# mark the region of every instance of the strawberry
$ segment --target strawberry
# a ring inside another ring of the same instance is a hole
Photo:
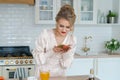
[[[62,44],[62,45],[57,46],[59,47],[66,51],[71,48],[69,47],[71,46],[67,45]]]
[[[63,45],[63,48],[66,52],[70,47],[68,45]]]

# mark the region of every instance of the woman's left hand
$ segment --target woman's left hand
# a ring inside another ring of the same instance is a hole
[[[70,48],[70,46],[68,45],[62,45],[58,46],[55,46],[53,49],[54,52],[59,53],[63,53],[67,52]]]

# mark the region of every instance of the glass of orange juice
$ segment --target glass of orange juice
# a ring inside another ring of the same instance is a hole
[[[49,70],[41,70],[40,73],[40,80],[49,80],[50,74]]]
[[[4,77],[2,76],[0,76],[0,80],[4,80]]]

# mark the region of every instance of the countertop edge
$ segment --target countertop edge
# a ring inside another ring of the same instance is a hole
[[[82,55],[76,54],[75,53],[74,58],[120,58],[120,55]]]

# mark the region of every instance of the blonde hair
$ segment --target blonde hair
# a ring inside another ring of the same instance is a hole
[[[76,16],[74,12],[74,10],[70,5],[66,4],[67,5],[62,6],[56,17],[56,21],[57,23],[59,19],[63,18],[67,20],[68,22],[69,20],[70,25],[73,26],[75,22]],[[73,30],[73,29],[72,28],[72,30]]]

